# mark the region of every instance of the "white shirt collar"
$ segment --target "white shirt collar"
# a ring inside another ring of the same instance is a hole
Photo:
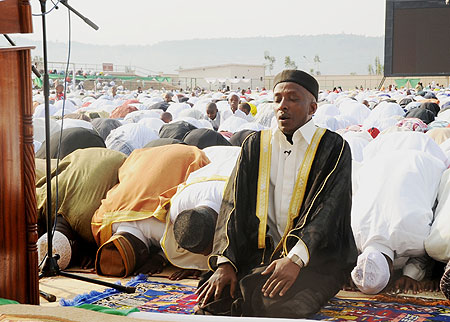
[[[301,138],[302,137],[304,138],[308,145],[310,144],[317,128],[311,118],[307,123],[306,123],[295,131],[293,134],[293,143],[296,144]],[[277,127],[275,130],[273,135],[281,136],[286,139],[285,135],[281,132],[281,130]]]

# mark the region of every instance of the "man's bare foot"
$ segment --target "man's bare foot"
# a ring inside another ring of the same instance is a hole
[[[407,294],[407,293],[416,294],[422,291],[422,287],[420,282],[413,279],[407,276],[404,275],[395,281],[391,290],[392,291],[398,294],[398,293],[402,293]]]
[[[421,286],[421,291],[428,292],[437,292],[440,290],[439,285],[439,280],[437,279],[425,279],[420,282]]]

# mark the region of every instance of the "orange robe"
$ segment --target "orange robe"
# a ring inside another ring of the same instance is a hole
[[[164,223],[169,204],[170,198],[176,193],[178,185],[186,181],[190,173],[210,163],[205,153],[196,147],[178,144],[134,150],[119,170],[119,183],[107,192],[106,198],[102,200],[101,205],[92,218],[91,226],[94,237],[98,245],[102,245],[112,236],[112,223],[142,220],[153,216]]]

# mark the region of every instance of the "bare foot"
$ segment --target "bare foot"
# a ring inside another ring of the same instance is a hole
[[[420,282],[413,279],[409,277],[404,275],[395,281],[393,287],[393,291],[396,293],[403,293],[408,294],[406,293],[416,294],[422,291],[422,286]]]

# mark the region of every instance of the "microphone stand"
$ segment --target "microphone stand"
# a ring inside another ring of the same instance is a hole
[[[87,24],[95,30],[98,30],[99,28],[98,26],[86,17],[84,16],[76,10],[71,6],[69,5],[67,0],[60,0],[60,3],[67,7],[68,9],[78,16]]]
[[[47,202],[46,212],[47,220],[47,257],[42,268],[39,278],[56,276],[58,275],[84,281],[116,289],[123,292],[130,293],[134,293],[136,289],[135,287],[124,286],[85,277],[74,274],[61,271],[57,263],[59,256],[57,253],[54,257],[52,244],[53,240],[52,208],[51,181],[51,168],[50,145],[50,124],[49,101],[49,86],[48,63],[47,48],[46,25],[46,0],[40,0],[42,19],[43,47],[44,74],[43,79],[45,114],[45,127],[46,149],[46,170]],[[67,0],[61,0],[60,2],[77,15],[89,25],[96,30],[98,30],[98,26],[67,4]],[[50,301],[56,301],[56,296],[40,291],[40,295]]]

